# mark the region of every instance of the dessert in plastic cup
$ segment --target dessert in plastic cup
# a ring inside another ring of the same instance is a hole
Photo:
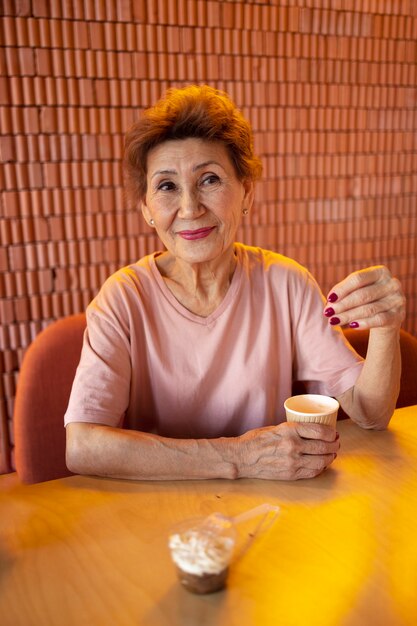
[[[171,552],[171,556],[176,566],[179,579],[185,588],[193,593],[204,594],[221,590],[225,587],[230,564],[247,550],[253,539],[272,525],[280,512],[279,506],[267,503],[263,503],[255,507],[244,511],[233,517],[229,517],[219,512],[215,512],[206,517],[182,522],[171,534],[169,538],[169,545]],[[243,550],[238,539],[238,526],[242,530],[249,521],[252,526]],[[254,520],[258,521],[253,529]]]
[[[229,524],[225,524],[223,529],[217,522],[213,525],[202,520],[190,520],[180,526],[170,535],[169,544],[172,558],[176,566],[178,577],[182,585],[188,590],[196,594],[206,594],[221,590],[225,587],[229,568],[235,546],[234,530]]]
[[[304,395],[292,396],[285,401],[284,406],[286,413],[286,418],[288,422],[311,422],[329,425],[336,429],[336,424],[339,405],[337,400],[328,396],[316,394],[302,394]]]

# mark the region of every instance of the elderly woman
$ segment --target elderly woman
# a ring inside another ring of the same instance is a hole
[[[191,479],[230,478],[297,479],[317,476],[335,460],[339,446],[338,435],[327,425],[286,423],[283,402],[291,394],[294,381],[304,381],[310,391],[335,396],[351,419],[363,428],[384,429],[390,420],[398,396],[400,371],[399,329],[404,316],[405,301],[399,283],[382,265],[355,272],[333,287],[325,301],[315,281],[305,268],[280,254],[234,242],[239,225],[251,208],[262,165],[254,154],[251,128],[227,95],[204,85],[171,90],[132,127],[126,139],[125,164],[128,186],[147,223],[154,229],[166,248],[123,268],[108,279],[88,308],[84,344],[66,416],[67,464],[73,472],[129,479]],[[364,362],[347,344],[339,326],[371,328],[367,357]]]

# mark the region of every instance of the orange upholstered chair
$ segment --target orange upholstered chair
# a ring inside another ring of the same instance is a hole
[[[40,333],[30,345],[25,355],[19,375],[14,408],[15,460],[17,474],[24,483],[35,483],[71,475],[65,464],[65,430],[63,420],[81,351],[83,334],[86,324],[85,313],[64,318],[53,323]]]
[[[399,397],[396,404],[397,408],[417,404],[417,338],[412,335],[403,329],[401,329],[400,336],[400,344],[402,364],[402,369],[400,391]],[[366,356],[369,334],[369,330],[351,329],[345,329],[344,332],[346,337],[357,352],[362,356]]]

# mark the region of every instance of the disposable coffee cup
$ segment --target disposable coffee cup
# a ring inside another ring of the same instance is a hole
[[[337,400],[328,396],[316,394],[304,394],[302,395],[292,396],[285,401],[284,406],[286,413],[287,422],[304,422],[326,424],[336,429],[336,424],[339,405]]]

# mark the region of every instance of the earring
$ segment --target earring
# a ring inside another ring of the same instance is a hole
[[[249,212],[248,208],[243,208],[242,213],[244,215],[248,215]]]
[[[152,217],[150,220],[150,225],[153,226],[155,225],[154,219]]]

